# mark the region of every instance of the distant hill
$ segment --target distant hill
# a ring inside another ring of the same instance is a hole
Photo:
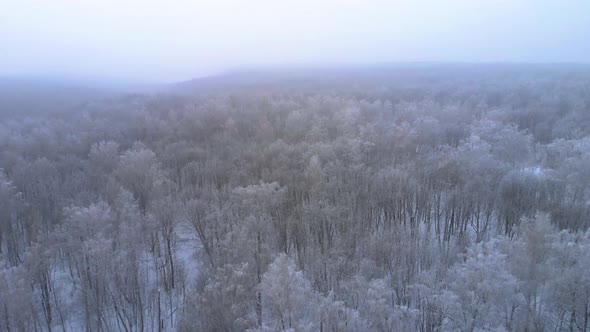
[[[364,65],[301,66],[285,67],[258,67],[229,71],[220,75],[198,78],[170,85],[169,89],[176,92],[203,95],[214,93],[284,92],[285,91],[307,93],[329,92],[336,89],[342,92],[361,85],[365,86],[370,85],[374,87],[384,85],[394,88],[408,88],[440,85],[455,82],[468,83],[477,78],[479,84],[495,84],[497,78],[517,84],[519,80],[540,79],[551,77],[587,78],[590,74],[590,64],[549,64],[491,63],[399,63],[397,64]]]

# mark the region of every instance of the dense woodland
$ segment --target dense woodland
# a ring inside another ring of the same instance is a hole
[[[590,331],[590,70],[582,66],[404,66],[397,68],[266,73],[241,73],[215,79],[185,82],[160,93],[129,95],[85,103],[75,110],[26,116],[12,110],[0,120],[0,331],[582,331]]]

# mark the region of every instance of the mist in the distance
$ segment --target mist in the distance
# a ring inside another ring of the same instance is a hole
[[[534,0],[511,1],[495,0],[472,1],[464,0],[442,1],[427,0],[411,1],[291,1],[114,1],[58,1],[24,0],[3,2],[0,14],[0,76],[24,76],[129,81],[170,82],[217,73],[238,67],[267,66],[357,64],[403,62],[587,62],[590,56],[590,2],[581,0],[564,1]]]

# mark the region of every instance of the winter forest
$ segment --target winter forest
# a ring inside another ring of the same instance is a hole
[[[590,331],[590,67],[581,65],[434,65],[347,69],[240,72],[171,85],[157,91],[90,98],[71,107],[44,112],[0,108],[0,331],[323,331]]]

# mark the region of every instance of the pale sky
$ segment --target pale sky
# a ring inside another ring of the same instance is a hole
[[[168,82],[187,79],[238,67],[257,66],[356,64],[427,61],[442,62],[590,62],[590,0],[418,0],[414,1],[358,0],[189,0],[0,0],[0,76],[28,75],[90,77],[110,79]]]

